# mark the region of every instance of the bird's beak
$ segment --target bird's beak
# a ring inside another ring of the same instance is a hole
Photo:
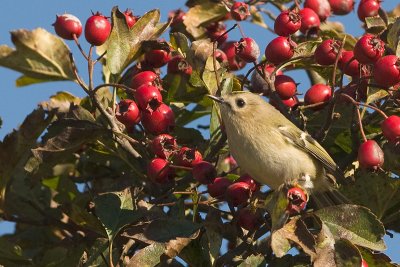
[[[219,97],[211,95],[207,95],[208,97],[215,101],[219,103],[224,103],[224,99],[221,97]]]

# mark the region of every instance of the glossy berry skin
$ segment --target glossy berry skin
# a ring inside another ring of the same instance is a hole
[[[151,50],[145,53],[145,60],[151,67],[156,68],[160,68],[167,64],[170,61],[171,57],[171,53],[168,51],[161,49],[154,49],[156,50]]]
[[[320,19],[320,21],[325,21],[331,14],[331,7],[328,1],[329,0],[306,0],[304,3],[304,7],[312,9],[319,17]]]
[[[129,99],[124,99],[126,100],[121,100],[118,104],[116,110],[116,118],[128,128],[131,128],[136,124],[140,122],[140,111],[138,107],[134,101]]]
[[[298,100],[297,96],[295,96],[286,100],[282,100],[282,102],[286,107],[291,108],[292,108],[298,105],[299,104],[299,100]],[[271,101],[269,101],[271,105],[278,109],[278,106],[276,102],[271,99],[269,100]]]
[[[150,147],[152,151],[156,156],[160,158],[167,159],[171,157],[171,155],[175,154],[178,148],[177,143],[174,137],[168,134],[160,134],[155,137],[150,144]]]
[[[326,103],[331,99],[332,95],[331,87],[324,84],[315,84],[309,89],[308,90],[305,95],[304,100],[307,105],[316,104],[321,102]],[[313,108],[314,110],[318,110],[324,107],[324,105],[320,105]]]
[[[357,10],[357,14],[360,20],[363,21],[364,21],[366,17],[370,17],[377,16],[380,8],[380,0],[364,0],[360,2]]]
[[[276,65],[278,65],[283,62],[290,59],[294,54],[294,48],[296,47],[296,43],[286,37],[284,37],[280,36],[272,40],[267,46],[265,50],[265,56],[267,61]]]
[[[213,182],[207,185],[208,191],[211,197],[222,199],[225,195],[227,189],[232,183],[228,178],[224,177],[216,177]]]
[[[155,158],[148,164],[147,169],[147,174],[148,178],[155,182],[160,183],[164,183],[168,181],[171,174],[171,170],[169,166],[168,167],[169,162],[164,159],[159,158]]]
[[[218,49],[215,50],[215,54],[216,60],[220,63],[224,63],[228,61],[228,58],[226,54],[222,50]]]
[[[320,24],[320,20],[318,14],[314,12],[315,11],[309,8],[303,8],[299,13],[301,17],[301,24],[300,31],[304,34],[306,34],[310,32],[317,32],[315,31],[319,29]]]
[[[260,214],[257,212],[252,211],[250,208],[243,208],[238,211],[237,216],[237,221],[239,226],[249,231],[253,231],[257,229],[261,224],[262,223]]]
[[[359,74],[359,64],[358,60],[354,58],[354,52],[352,51],[342,51],[342,54],[340,59],[339,60],[338,65],[339,67],[343,72],[344,73],[350,76],[358,76]]]
[[[231,71],[234,71],[239,70],[245,67],[246,63],[245,61],[238,56],[237,56],[235,50],[236,52],[235,42],[234,42],[230,41],[232,42],[228,42],[224,43],[221,47],[221,50],[225,53],[228,59],[228,66]]]
[[[247,183],[243,182],[235,182],[227,188],[225,196],[229,204],[236,207],[237,206],[245,204],[249,199],[251,195],[251,192],[250,187]]]
[[[383,165],[384,161],[384,153],[377,143],[373,140],[368,140],[361,144],[358,150],[358,160],[361,167],[368,169],[376,170]]]
[[[316,62],[321,65],[325,66],[332,65],[334,64],[339,50],[341,45],[341,42],[333,39],[329,39],[324,41],[319,45],[315,51],[314,57]]]
[[[297,12],[291,11],[284,11],[279,14],[274,23],[274,30],[276,34],[286,37],[297,32],[300,29],[301,25],[301,17]]]
[[[354,8],[354,0],[328,0],[330,4],[332,12],[336,15],[345,15],[350,13]]]
[[[395,115],[392,115],[385,119],[381,125],[383,135],[391,142],[395,143],[399,141],[400,141],[400,117]]]
[[[235,43],[235,54],[241,58],[243,60],[248,63],[255,62],[258,58],[260,55],[260,50],[258,45],[253,38],[246,37],[245,38],[241,38],[240,41]]]
[[[132,28],[138,19],[138,17],[134,16],[132,10],[127,9],[127,10],[123,12],[124,16],[125,16],[125,20],[127,24],[128,28]]]
[[[212,23],[206,27],[207,33],[206,31],[207,36],[212,40],[210,41],[218,40],[218,44],[222,44],[225,43],[228,38],[228,34],[224,34],[226,31],[226,24],[221,21],[216,22]]]
[[[233,19],[237,21],[241,21],[245,20],[248,16],[250,16],[249,8],[248,4],[241,2],[235,2],[232,6],[230,12],[230,14]]]
[[[382,40],[375,36],[371,34],[365,34],[358,40],[354,48],[354,56],[360,63],[365,64],[371,64],[375,63],[378,59],[382,57],[385,51],[385,44]]]
[[[276,91],[281,99],[286,100],[291,98],[296,94],[297,90],[297,86],[294,80],[290,77],[286,75],[277,75],[274,83]]]
[[[160,82],[161,83],[158,75],[152,71],[142,71],[133,76],[132,80],[131,81],[130,86],[132,89],[136,89],[142,86],[142,85],[153,86],[157,87],[160,86]]]
[[[111,24],[108,19],[104,16],[98,12],[87,19],[85,26],[85,37],[86,39],[91,45],[98,46],[102,45],[108,38],[111,32]]]
[[[56,20],[53,24],[56,34],[62,38],[68,40],[74,40],[73,36],[75,33],[76,39],[77,37],[78,39],[82,32],[82,25],[80,21],[76,16],[69,14],[62,14],[64,15],[56,16]]]
[[[400,61],[398,57],[394,55],[389,55],[381,58],[374,64],[374,73],[373,71],[374,78],[377,84],[378,84],[385,87],[390,87],[400,82]]]
[[[142,112],[142,117],[141,121],[143,126],[147,132],[156,135],[163,133],[167,133],[175,124],[175,117],[173,112],[169,106],[163,103],[161,103],[154,111],[146,110]]]
[[[290,215],[294,215],[297,214],[304,209],[307,203],[308,199],[308,198],[305,192],[301,188],[297,187],[293,187],[289,189],[287,193],[287,197],[289,202],[287,208],[287,210]]]
[[[140,109],[143,110],[155,110],[162,102],[162,96],[158,88],[153,86],[145,85],[143,85],[136,89],[134,95]]]
[[[192,171],[193,178],[197,180],[199,183],[204,184],[209,184],[213,183],[213,182],[216,177],[217,172],[213,164],[210,163],[206,161],[200,161],[193,166]]]
[[[190,167],[192,167],[203,160],[202,154],[197,150],[196,149],[183,146],[176,155],[174,163],[179,166]]]
[[[368,266],[367,262],[363,259],[362,258],[361,267],[368,267]]]
[[[168,63],[167,68],[167,72],[169,73],[178,74],[191,75],[192,73],[192,67],[186,60],[186,59],[181,56],[174,56]]]
[[[242,174],[236,181],[235,179],[235,183],[238,182],[242,182],[246,183],[250,186],[250,190],[253,192],[259,191],[260,187],[259,183],[254,180],[251,176],[247,174]]]

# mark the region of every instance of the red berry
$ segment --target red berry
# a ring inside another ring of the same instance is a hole
[[[161,83],[158,75],[155,73],[151,71],[142,71],[133,76],[130,85],[131,88],[136,89],[143,85],[154,86],[158,87]]]
[[[310,32],[314,33],[315,32],[319,29],[320,24],[320,20],[317,13],[315,13],[313,9],[307,8],[303,8],[299,13],[301,17],[301,24],[300,31],[304,34],[306,34]]]
[[[358,60],[354,58],[354,52],[352,51],[342,51],[342,54],[340,59],[339,60],[338,65],[339,67],[343,72],[344,73],[350,76],[358,76],[359,74],[359,64]]]
[[[375,36],[371,34],[365,34],[358,40],[354,48],[354,56],[360,63],[365,64],[370,64],[375,62],[380,58],[381,58],[385,51],[385,44],[382,40]]]
[[[294,215],[305,209],[308,199],[307,194],[301,188],[297,187],[293,187],[288,190],[287,194],[287,198],[289,202],[287,209],[290,215]]]
[[[380,8],[380,0],[364,0],[360,2],[360,3],[357,10],[357,14],[360,20],[363,21],[364,21],[366,17],[370,17],[377,16]]]
[[[218,198],[223,198],[227,189],[232,183],[228,178],[224,177],[216,177],[213,182],[207,185],[208,191],[211,197]]]
[[[321,65],[332,65],[334,64],[342,42],[331,39],[330,39],[323,41],[317,48],[314,55],[316,62]]]
[[[168,18],[171,19],[172,19],[171,26],[172,27],[174,27],[178,25],[179,24],[183,23],[184,19],[186,18],[186,14],[183,10],[179,9],[171,11],[168,14]]]
[[[298,105],[299,104],[299,100],[298,100],[297,96],[295,96],[286,100],[282,100],[282,103],[289,108],[292,108]],[[270,100],[270,104],[277,108],[278,108],[277,102],[276,104],[271,98]]]
[[[235,54],[248,63],[255,62],[258,58],[260,55],[260,50],[258,45],[255,41],[254,39],[247,37],[245,38],[241,38],[240,41],[235,43]]]
[[[361,267],[368,267],[368,266],[367,262],[363,259],[362,258]]]
[[[247,183],[243,182],[235,182],[227,188],[226,193],[226,198],[229,204],[234,205],[232,206],[237,206],[245,204],[249,199],[251,194],[251,190],[249,185]]]
[[[265,80],[265,79],[261,77],[258,71],[253,71],[251,78],[251,84],[250,91],[254,93],[262,93],[265,95],[269,95],[270,91],[269,85],[268,84]],[[266,64],[264,67],[264,72],[265,76],[270,76],[273,72],[275,70],[275,66],[274,66],[270,64]],[[281,75],[284,73],[280,70],[276,72],[276,76]],[[260,66],[259,69],[261,70]]]
[[[373,140],[368,140],[361,144],[358,150],[358,160],[361,167],[375,170],[382,166],[384,162],[384,153],[377,143]]]
[[[132,10],[126,9],[128,10],[124,11],[125,20],[127,24],[128,28],[132,28],[134,24],[135,24],[138,19],[138,17],[133,15],[133,14]]]
[[[254,180],[250,175],[247,174],[243,174],[245,175],[241,175],[236,181],[235,179],[235,183],[239,182],[243,182],[247,183],[250,186],[250,190],[253,192],[259,191],[260,187],[259,183]]]
[[[353,10],[354,6],[354,0],[328,0],[330,4],[332,12],[336,15],[345,15],[349,13]]]
[[[197,150],[193,148],[185,147],[185,146],[181,148],[176,156],[176,160],[175,164],[179,166],[191,167],[200,162],[203,160],[202,154]]]
[[[222,50],[218,49],[215,50],[215,55],[216,59],[219,63],[223,63],[228,61],[228,58],[226,54]]]
[[[192,67],[186,60],[186,59],[181,56],[174,56],[168,63],[167,68],[167,72],[170,73],[180,74],[191,75],[192,73]]]
[[[168,158],[176,152],[177,148],[177,144],[175,138],[168,134],[160,134],[153,139],[150,145],[152,152],[157,156],[161,158],[166,159]]]
[[[299,30],[301,26],[301,17],[297,12],[291,11],[284,11],[279,14],[274,23],[274,29],[275,33],[281,36],[285,36],[286,37],[292,34],[293,34]]]
[[[167,132],[173,127],[175,123],[175,119],[174,114],[170,107],[162,102],[154,111],[146,110],[142,113],[142,117],[141,121],[146,131],[152,134],[156,135]]]
[[[400,82],[400,61],[398,57],[394,55],[390,55],[380,58],[374,65],[374,73],[373,71],[375,81],[380,85],[386,87],[390,87]]]
[[[107,18],[98,12],[87,19],[85,26],[85,37],[86,39],[91,45],[98,46],[102,45],[108,38],[111,32],[111,25]]]
[[[253,211],[249,208],[243,208],[238,211],[237,218],[238,225],[243,228],[249,231],[252,231],[257,229],[261,224],[262,223],[260,214],[256,211]]]
[[[139,123],[140,119],[140,111],[138,107],[134,101],[132,100],[126,99],[119,102],[116,108],[116,118],[128,128],[132,128],[135,124]]]
[[[238,56],[236,54],[235,49],[236,51],[235,42],[231,41],[232,42],[228,42],[224,43],[221,47],[221,50],[225,53],[228,59],[228,65],[230,70],[233,71],[239,70],[245,67],[246,63],[245,61]]]
[[[231,156],[227,156],[223,161],[223,164],[229,166],[228,171],[230,171],[235,169],[239,166],[238,165],[235,159]]]
[[[246,19],[250,14],[248,4],[241,2],[235,2],[232,6],[230,12],[231,17],[235,20],[238,21],[242,21]]]
[[[277,75],[274,83],[276,91],[280,97],[282,99],[286,100],[291,98],[295,95],[297,90],[297,86],[294,80],[290,77],[286,75]]]
[[[212,184],[217,174],[217,172],[213,164],[210,163],[206,161],[200,161],[193,166],[192,170],[192,174],[195,180],[196,179],[199,183],[204,184]]]
[[[64,39],[70,40],[74,40],[73,35],[75,34],[78,39],[82,32],[82,25],[80,21],[76,16],[69,14],[65,14],[58,16],[57,14],[56,19],[56,20],[53,24],[55,31],[57,35]]]
[[[145,60],[151,67],[156,68],[160,68],[168,63],[171,58],[171,56],[170,52],[163,49],[154,49],[156,50],[151,50],[145,53]]]
[[[285,61],[290,59],[294,54],[294,48],[297,46],[295,42],[286,37],[278,37],[274,39],[266,46],[265,53],[266,60],[276,65],[277,65]]]
[[[226,31],[226,25],[221,21],[216,22],[212,23],[206,27],[207,32],[206,33],[207,35],[211,40],[212,41],[218,40],[219,45],[220,44],[224,43],[227,39],[228,38],[228,34],[224,34]]]
[[[331,14],[331,7],[328,1],[329,0],[306,0],[304,3],[304,7],[312,9],[319,17],[320,19],[320,21],[325,21]]]
[[[332,91],[330,86],[323,84],[315,84],[309,89],[308,90],[305,95],[304,100],[307,105],[316,104],[321,102],[326,103],[331,99],[332,95]],[[318,110],[322,108],[323,108],[324,105],[320,105],[315,107],[314,106],[314,110]]]
[[[148,164],[147,169],[147,174],[148,178],[155,182],[162,183],[164,183],[168,181],[171,174],[171,170],[169,166],[168,167],[169,162],[164,159],[159,158],[155,158]]]
[[[162,96],[158,88],[153,86],[147,85],[143,85],[136,89],[134,95],[140,109],[143,110],[148,110],[150,109],[154,111],[162,102]]]
[[[382,131],[384,136],[391,142],[396,142],[400,140],[400,117],[395,115],[392,115],[385,119],[381,125]]]

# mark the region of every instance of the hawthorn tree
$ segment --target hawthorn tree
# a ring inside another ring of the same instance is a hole
[[[28,115],[19,128],[6,136],[0,144],[0,215],[2,219],[16,223],[15,233],[0,237],[0,265],[12,266],[266,266],[395,266],[383,252],[386,248],[382,237],[400,231],[399,157],[400,123],[399,111],[400,95],[397,90],[400,85],[400,8],[387,12],[381,9],[379,0],[363,0],[355,7],[366,32],[359,39],[344,32],[342,24],[326,20],[331,14],[344,15],[354,10],[353,0],[296,1],[253,1],[243,2],[203,0],[188,0],[186,10],[171,11],[168,22],[160,22],[160,12],[156,9],[139,16],[113,8],[109,18],[98,12],[89,17],[83,27],[78,18],[70,14],[59,15],[54,25],[55,35],[43,29],[12,31],[11,35],[15,48],[0,45],[0,65],[23,73],[16,82],[19,87],[42,82],[69,80],[83,89],[87,96],[79,98],[67,92],[59,92]],[[218,109],[206,95],[221,95],[245,89],[261,94],[294,123],[317,139],[338,163],[346,177],[338,187],[350,203],[320,208],[308,202],[308,197],[302,187],[286,185],[272,192],[243,172],[231,156]],[[264,50],[249,36],[236,41],[227,41],[229,33],[246,20],[278,34],[265,48],[265,56],[259,57]],[[283,71],[304,69],[313,83],[302,99],[298,98],[296,82]],[[189,123],[203,117],[210,123],[202,130],[188,127]],[[88,66],[77,66],[74,59],[79,55],[85,58]],[[78,46],[82,54],[73,56],[67,44]],[[91,46],[89,51],[84,51],[79,44],[85,39]],[[235,27],[226,29],[225,20],[236,20]],[[103,84],[94,84],[94,75],[101,75]],[[246,64],[253,64],[249,72],[239,74]],[[87,82],[79,74],[78,69],[89,73]],[[102,65],[102,74],[94,72],[94,65]],[[272,6],[280,11],[277,17],[271,10]],[[201,134],[209,130],[209,140]],[[287,254],[292,247],[297,252]],[[159,39],[163,32],[167,39]]]

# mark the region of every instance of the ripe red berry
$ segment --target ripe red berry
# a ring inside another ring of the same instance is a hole
[[[221,50],[225,53],[228,59],[228,65],[230,70],[233,71],[239,70],[245,67],[246,63],[245,61],[238,56],[236,54],[235,49],[236,51],[235,42],[232,41],[224,43],[221,47]]]
[[[220,63],[224,63],[228,61],[228,58],[226,54],[222,50],[218,49],[215,50],[215,54],[216,60]]]
[[[250,190],[253,192],[255,192],[259,190],[260,188],[260,184],[256,181],[249,175],[247,174],[242,174],[236,181],[235,179],[235,183],[240,182],[244,182],[248,184],[250,186]]]
[[[241,38],[240,41],[235,43],[235,54],[248,63],[255,62],[258,58],[260,55],[260,50],[258,45],[255,41],[254,39],[247,37],[245,38]]]
[[[91,45],[98,46],[102,45],[108,38],[111,32],[111,25],[108,19],[100,13],[98,12],[87,19],[85,26],[85,37],[86,39]]]
[[[304,209],[307,203],[308,199],[307,194],[301,188],[297,187],[293,187],[288,190],[287,194],[287,198],[289,202],[287,208],[287,210],[291,216],[297,214]]]
[[[298,100],[297,96],[295,96],[286,100],[282,100],[282,103],[289,108],[292,108],[298,105],[299,104],[299,100]],[[276,104],[272,99],[269,100],[270,104],[277,108],[278,108],[277,102]]]
[[[226,31],[226,24],[221,21],[216,22],[212,23],[206,27],[207,33],[206,31],[207,36],[211,39],[211,41],[219,40],[218,41],[219,44],[223,44],[228,38],[228,33],[224,34]]]
[[[345,15],[349,13],[353,10],[354,6],[354,0],[328,0],[330,4],[332,12],[336,15]]]
[[[186,59],[181,56],[174,56],[168,63],[167,68],[167,72],[170,73],[180,74],[191,75],[192,73],[192,67],[186,60]]]
[[[269,95],[270,91],[270,89],[268,83],[264,80],[266,79],[262,78],[258,71],[253,71],[251,78],[251,84],[250,91],[254,93],[262,93],[267,96]],[[266,64],[264,67],[264,74],[269,77],[273,72],[275,70],[275,66],[274,66],[270,64]],[[276,76],[281,75],[284,73],[280,70],[276,72]]]
[[[206,161],[200,161],[193,166],[192,170],[192,174],[195,180],[196,179],[199,183],[204,184],[211,184],[214,180],[216,178],[217,172],[213,164],[210,163]]]
[[[238,21],[242,21],[246,19],[250,14],[248,4],[241,2],[235,2],[232,6],[230,12],[231,17],[235,20]]]
[[[154,111],[146,110],[142,112],[142,117],[141,121],[146,131],[152,134],[156,135],[167,132],[173,127],[175,123],[175,119],[174,114],[170,107],[162,102]]]
[[[317,13],[315,13],[313,9],[307,8],[303,8],[299,13],[301,17],[301,24],[300,31],[304,34],[312,33],[316,33],[319,28],[320,24],[320,20]]]
[[[177,9],[177,10],[170,11],[168,14],[168,18],[171,19],[172,19],[171,26],[171,27],[175,27],[183,22],[186,17],[186,13],[182,10],[181,9]]]
[[[53,24],[55,31],[57,35],[64,39],[70,40],[74,40],[73,36],[75,33],[76,39],[77,37],[78,39],[82,32],[82,25],[80,21],[76,16],[69,14],[65,14],[58,16],[57,14],[56,19],[56,20]]]
[[[162,49],[154,49],[156,50],[151,50],[146,52],[145,55],[145,62],[149,65],[154,68],[160,68],[167,64],[171,58],[171,56],[170,51],[169,51]]]
[[[367,262],[363,259],[362,258],[361,267],[368,267],[368,266]]]
[[[179,166],[192,167],[203,160],[202,154],[197,150],[196,149],[183,146],[179,151],[176,156],[175,159],[176,160],[174,163]]]
[[[148,164],[147,169],[147,174],[148,178],[155,182],[162,183],[166,183],[169,179],[171,174],[171,170],[169,166],[168,165],[169,163],[164,159],[159,158],[155,158]]]
[[[330,86],[323,84],[314,84],[306,93],[304,99],[305,103],[308,105],[320,103],[326,103],[331,99],[332,95],[332,91]],[[324,105],[320,105],[313,108],[314,110],[318,110],[324,107]]]
[[[363,21],[364,21],[366,17],[370,17],[377,16],[380,8],[380,0],[364,0],[360,2],[357,10],[357,14],[360,20]]]
[[[400,139],[400,117],[395,115],[392,115],[385,119],[381,125],[382,130],[383,134],[390,142],[394,142],[395,143],[399,141]]]
[[[121,100],[118,104],[116,108],[116,118],[128,128],[130,129],[131,128],[136,124],[140,122],[140,111],[138,107],[134,101],[133,100],[125,99],[126,100]]]
[[[177,152],[177,145],[176,141],[174,137],[168,134],[160,134],[155,137],[152,141],[150,145],[150,147],[153,153],[157,156],[164,159],[170,158],[170,156]]]
[[[243,228],[249,231],[251,231],[255,230],[260,226],[262,222],[261,217],[259,212],[255,211],[253,211],[249,208],[243,208],[238,211],[237,218],[238,225]]]
[[[143,85],[153,86],[158,87],[160,86],[161,82],[158,75],[152,71],[142,71],[133,76],[131,81],[130,83],[130,87],[134,89],[136,89]]]
[[[384,153],[377,143],[373,140],[368,140],[361,144],[358,150],[358,159],[360,166],[367,169],[371,169],[375,170],[382,166],[384,162]]]
[[[272,40],[267,46],[265,50],[265,54],[266,60],[276,65],[277,65],[285,61],[290,59],[294,54],[294,49],[297,45],[296,43],[289,39],[290,38],[280,36]]]
[[[286,37],[297,32],[300,29],[301,25],[301,17],[297,12],[293,11],[284,11],[279,14],[274,23],[274,29],[275,33],[281,36],[285,36]]]
[[[290,77],[286,75],[277,75],[275,79],[274,85],[275,85],[276,92],[277,92],[280,98],[286,100],[291,98],[295,95],[297,90],[297,86],[294,80]]]
[[[153,86],[147,85],[143,85],[136,89],[134,95],[140,109],[143,110],[149,110],[149,109],[153,111],[162,103],[162,96],[158,88]]]
[[[354,56],[360,63],[365,64],[371,64],[375,62],[380,58],[381,58],[385,51],[385,44],[382,40],[375,36],[371,34],[365,34],[358,40],[354,48]]]
[[[124,14],[126,23],[127,23],[128,28],[132,28],[134,24],[135,24],[138,19],[138,17],[133,15],[133,14],[132,10],[128,9],[126,10],[125,10],[123,14]]]
[[[227,189],[232,183],[228,178],[224,177],[216,177],[213,182],[207,185],[208,191],[211,197],[218,198],[223,198],[225,195]]]
[[[320,19],[320,21],[325,21],[331,14],[331,7],[328,1],[329,0],[306,0],[304,3],[304,7],[312,9],[319,17]]]
[[[374,71],[373,73],[375,81],[380,85],[386,87],[390,87],[400,82],[400,61],[398,57],[394,55],[390,55],[380,58],[374,65]]]
[[[341,42],[333,39],[329,39],[324,41],[317,47],[317,48],[314,55],[316,62],[321,65],[332,65],[334,64],[341,45]]]
[[[338,65],[339,67],[343,72],[344,73],[350,76],[358,76],[359,74],[359,64],[358,60],[354,58],[354,52],[352,51],[342,51],[342,54],[340,59],[339,60]]]
[[[226,193],[225,195],[228,202],[230,204],[233,206],[237,206],[245,204],[249,200],[251,193],[250,187],[247,183],[243,182],[235,182],[227,188]]]

